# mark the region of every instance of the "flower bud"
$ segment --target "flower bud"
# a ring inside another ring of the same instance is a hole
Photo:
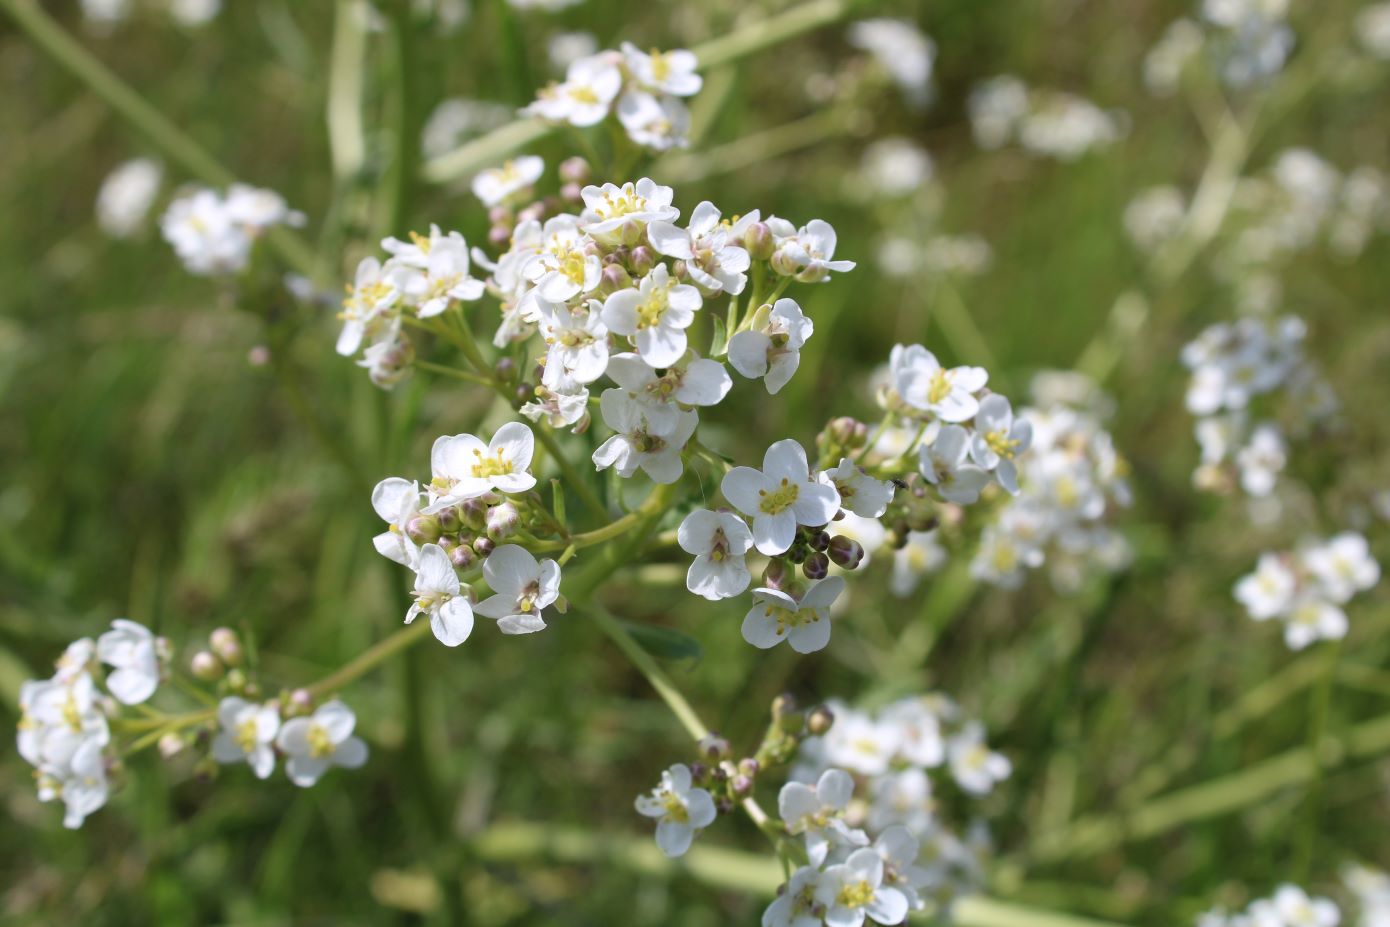
[[[697,783],[702,783],[705,779],[709,772],[709,768],[702,762],[696,761],[689,764],[692,780]]]
[[[632,287],[633,282],[631,277],[626,270],[617,264],[610,264],[603,268],[601,280],[599,289],[601,293],[609,294]]]
[[[501,542],[513,536],[516,532],[520,524],[520,514],[516,506],[510,502],[504,502],[489,509],[487,520],[487,536],[495,542]]]
[[[485,535],[474,540],[472,546],[474,550],[479,556],[486,557],[495,549],[495,543]]]
[[[467,499],[456,509],[464,525],[475,532],[479,532],[485,529],[488,506],[486,502],[480,498]]]
[[[781,590],[789,575],[786,563],[780,559],[771,559],[768,564],[762,576],[762,585],[768,588]]]
[[[406,535],[419,544],[433,543],[438,541],[444,531],[444,524],[446,520],[450,523],[449,528],[451,532],[458,529],[458,514],[451,509],[440,513],[440,517],[421,515],[414,516],[406,523]]]
[[[671,273],[679,280],[686,281],[688,277],[688,268],[687,263],[683,260],[677,260],[673,262]]]
[[[775,246],[775,241],[770,229],[765,223],[757,222],[750,225],[743,236],[743,246],[748,252],[751,259],[762,261],[768,260],[772,257]]]
[[[810,554],[802,565],[802,572],[808,580],[819,580],[827,577],[830,561],[826,554],[819,551]]]
[[[504,205],[498,205],[490,208],[488,212],[488,220],[490,224],[497,225],[501,225],[509,223],[512,219],[512,214],[510,208]]]
[[[261,687],[255,680],[249,680],[242,686],[242,693],[249,699],[258,699],[261,695]]]
[[[190,670],[193,676],[200,680],[210,682],[221,678],[224,672],[224,667],[222,663],[213,653],[206,651],[197,651],[190,660]]]
[[[517,366],[514,360],[509,357],[502,357],[494,364],[494,371],[497,377],[504,381],[509,381],[514,378],[517,370]]]
[[[590,179],[591,175],[590,165],[583,157],[575,156],[562,161],[558,168],[559,177],[563,182],[583,185]]]
[[[715,803],[717,812],[721,814],[727,814],[732,812],[734,805],[732,800],[726,797],[720,796]]]
[[[449,551],[450,559],[455,568],[462,571],[472,568],[477,562],[477,555],[471,546],[461,543]]]
[[[544,219],[547,211],[547,204],[543,201],[536,201],[520,209],[517,214],[517,218],[518,222],[536,221],[538,222]]]
[[[809,531],[808,543],[812,550],[819,552],[827,550],[830,540],[830,535],[824,529],[816,528]]]
[[[841,535],[837,535],[830,539],[828,550],[829,559],[842,568],[853,570],[858,568],[864,558],[865,552],[861,544],[853,539]]]
[[[172,758],[182,751],[186,745],[184,739],[176,733],[170,732],[160,737],[157,744],[160,755],[167,760]]]
[[[312,693],[307,688],[299,688],[290,693],[288,709],[293,714],[304,714],[313,710],[314,701]]]
[[[514,392],[516,399],[519,403],[526,403],[531,401],[535,395],[535,388],[532,384],[524,383],[518,386]]]
[[[783,718],[796,713],[798,709],[797,701],[793,693],[785,692],[775,697],[771,705],[771,714],[774,721],[780,723]]]
[[[226,665],[234,667],[240,664],[244,655],[238,635],[231,628],[219,627],[210,633],[209,640],[211,649]]]
[[[738,766],[739,773],[750,778],[755,777],[760,770],[760,764],[754,757],[745,757],[739,761]]]
[[[831,727],[834,721],[834,714],[824,705],[818,705],[809,712],[807,718],[807,727],[810,733],[817,736],[825,734]]]
[[[655,253],[648,245],[639,245],[631,250],[628,261],[628,265],[634,275],[645,276],[655,266],[657,258]]]
[[[773,270],[781,276],[793,276],[803,269],[799,262],[789,256],[785,250],[778,249],[772,254],[770,264]]]
[[[247,685],[247,678],[245,673],[239,669],[233,669],[227,675],[226,680],[229,690],[237,694],[242,694]]]
[[[569,203],[575,203],[581,200],[582,196],[582,189],[579,183],[566,183],[561,186],[560,191],[560,195],[561,199]]]
[[[513,230],[509,225],[494,225],[489,229],[488,236],[489,242],[495,246],[502,247],[508,245],[511,239]]]
[[[826,433],[836,447],[852,450],[863,446],[867,438],[867,425],[851,417],[843,416],[831,421],[827,426]]]
[[[730,783],[730,791],[736,798],[743,798],[748,796],[753,791],[753,779],[745,775],[740,774],[733,777]]]
[[[173,646],[171,641],[166,637],[161,635],[155,638],[154,645],[156,656],[159,661],[166,663],[173,657]]]
[[[727,740],[714,733],[710,733],[701,738],[698,743],[697,748],[702,756],[715,761],[729,758],[731,746]]]
[[[800,543],[794,543],[792,547],[783,555],[790,563],[798,565],[803,563],[807,558],[809,552],[805,545]]]
[[[633,220],[628,220],[622,224],[618,230],[619,238],[620,242],[627,247],[632,247],[636,245],[642,240],[645,230],[645,225]]]

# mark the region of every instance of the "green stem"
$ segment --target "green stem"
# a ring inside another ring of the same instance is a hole
[[[411,6],[408,0],[397,0],[389,5],[394,55],[394,155],[388,184],[386,206],[381,216],[384,227],[391,234],[402,234],[406,229],[419,167],[419,128],[416,116],[418,97],[413,65],[416,56]]]
[[[665,703],[692,739],[697,741],[709,735],[709,730],[674,684],[652,657],[623,627],[621,623],[613,614],[597,604],[591,604],[587,608],[600,630],[613,641],[633,665],[644,677]]]
[[[204,148],[162,114],[71,36],[33,0],[0,0],[0,6],[44,53],[73,76],[174,164],[212,186],[225,187],[236,179],[235,175],[221,164]],[[265,239],[284,262],[305,275],[313,270],[313,253],[302,238],[286,228],[275,228]]]
[[[444,365],[417,359],[414,363],[416,368],[438,375],[448,377],[479,385],[493,387],[493,381],[477,374]]]
[[[1333,687],[1343,642],[1338,639],[1328,648],[1319,680],[1311,695],[1307,748],[1315,760],[1314,773],[1308,786],[1303,813],[1302,830],[1298,843],[1292,877],[1303,882],[1307,881],[1316,850],[1319,820],[1327,761],[1336,759],[1337,751],[1335,744],[1324,750]]]

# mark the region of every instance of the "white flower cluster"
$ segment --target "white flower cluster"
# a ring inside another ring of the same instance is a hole
[[[247,763],[259,779],[267,779],[274,768],[277,752],[285,757],[286,774],[295,785],[309,788],[332,767],[355,769],[365,764],[369,753],[366,744],[353,734],[356,723],[355,714],[341,701],[333,700],[320,705],[312,714],[295,716],[283,721],[278,701],[256,703],[235,695],[220,700],[217,710],[219,729],[211,744],[211,755],[218,763]]]
[[[158,193],[164,170],[159,162],[149,158],[136,158],[125,162],[114,169],[104,180],[97,197],[96,212],[98,224],[108,236],[118,239],[129,238],[137,232],[144,223]]]
[[[210,188],[197,189],[174,200],[160,219],[162,233],[190,273],[206,276],[235,274],[245,269],[250,261],[254,244],[271,227],[278,225],[301,226],[306,219],[302,213],[289,209],[283,198],[275,192],[242,184],[232,184],[224,195]]]
[[[1218,909],[1199,915],[1195,922],[1195,927],[1338,927],[1341,921],[1341,912],[1330,899],[1311,897],[1300,887],[1290,884],[1286,884],[1279,887],[1272,896],[1254,901],[1241,912],[1231,913]]]
[[[1251,496],[1266,496],[1273,492],[1288,459],[1284,420],[1298,434],[1335,413],[1337,400],[1313,363],[1304,355],[1305,324],[1295,316],[1276,319],[1250,317],[1211,326],[1183,348],[1181,360],[1192,372],[1186,395],[1187,409],[1198,418],[1195,430],[1202,460],[1193,477],[1199,489],[1226,490],[1234,481],[1232,471],[1237,472],[1240,486]]]
[[[65,807],[64,825],[69,828],[79,828],[87,816],[104,806],[110,792],[110,774],[115,762],[109,719],[119,712],[118,704],[139,705],[151,698],[158,686],[168,645],[140,624],[120,618],[94,642],[86,637],[71,643],[57,663],[51,679],[25,682],[21,688],[17,745],[20,756],[34,768],[39,801],[61,800]]]
[[[1118,507],[1128,507],[1132,498],[1125,478],[1129,467],[1116,449],[1098,414],[1075,402],[1055,401],[1043,407],[1020,409],[1020,417],[1032,427],[1033,442],[1029,453],[1022,457],[1019,477],[1020,495],[1009,501],[983,533],[970,571],[977,579],[1011,589],[1020,584],[1025,570],[1046,564],[1053,584],[1061,591],[1073,593],[1096,568],[1111,573],[1127,565],[1131,554],[1126,540],[1104,521]],[[1097,391],[1095,385],[1074,374],[1080,381],[1081,396]],[[1047,398],[1044,389],[1035,381],[1035,399]]]
[[[686,50],[644,52],[625,42],[619,51],[605,51],[575,60],[567,68],[565,80],[541,89],[536,100],[523,113],[580,127],[598,125],[613,112],[633,143],[658,151],[686,146],[691,114],[682,99],[695,95],[703,85],[694,54]]]
[[[977,889],[982,877],[980,855],[988,841],[978,827],[968,840],[957,836],[938,814],[933,774],[945,773],[966,796],[984,797],[1012,773],[1009,759],[987,747],[983,726],[965,716],[955,701],[940,693],[901,699],[870,714],[834,701],[829,704],[836,721],[823,736],[804,739],[791,782],[783,789],[779,809],[792,834],[804,833],[812,871],[797,873],[805,884],[828,859],[842,858],[869,844],[869,834],[880,835],[873,846],[896,877],[890,883],[904,895],[910,909],[947,911],[954,899]],[[780,900],[784,910],[797,884],[796,878]],[[856,782],[865,799],[851,801]],[[899,849],[890,858],[883,853],[885,844]]]
[[[1345,636],[1349,622],[1343,608],[1356,594],[1370,589],[1378,583],[1381,571],[1364,536],[1346,531],[1324,541],[1306,544],[1294,551],[1261,554],[1254,572],[1242,578],[1235,586],[1234,596],[1246,609],[1250,617],[1258,621],[1274,618],[1284,623],[1286,644],[1293,650],[1299,650],[1318,640],[1339,639]]]
[[[1106,111],[1086,99],[1060,91],[1030,88],[1020,79],[1011,75],[1000,75],[978,84],[969,95],[968,107],[974,138],[980,147],[992,150],[1013,142],[1034,154],[1071,162],[1093,150],[1109,147],[1127,133],[1127,116],[1121,111]]]
[[[1287,0],[1201,0],[1198,19],[1182,18],[1172,23],[1146,55],[1143,66],[1145,84],[1154,95],[1169,96],[1178,89],[1186,71],[1200,61],[1208,61],[1226,84],[1240,88],[1263,82],[1282,71],[1294,43],[1294,35],[1286,20],[1288,9]]]
[[[1376,168],[1361,165],[1345,173],[1306,147],[1281,151],[1264,173],[1240,179],[1233,196],[1231,221],[1236,231],[1221,258],[1235,268],[1276,267],[1288,257],[1323,243],[1337,257],[1351,260],[1362,253],[1372,235],[1390,226],[1390,180]]]

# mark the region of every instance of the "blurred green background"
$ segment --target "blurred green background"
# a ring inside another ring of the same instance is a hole
[[[1117,399],[1116,443],[1133,465],[1136,502],[1120,522],[1137,550],[1133,568],[1064,599],[1039,575],[1013,593],[930,579],[906,602],[863,579],[829,649],[809,657],[753,650],[739,638],[742,603],[706,604],[674,586],[619,573],[602,595],[625,619],[680,628],[704,653],[666,666],[704,718],[737,743],[752,744],[774,694],[875,698],[941,687],[982,718],[1017,772],[985,805],[1001,853],[989,894],[1015,902],[1132,924],[1177,925],[1218,899],[1238,903],[1289,878],[1324,885],[1350,857],[1390,867],[1386,748],[1334,763],[1318,788],[1241,789],[1251,800],[1083,852],[1037,851],[1077,818],[1140,806],[1155,793],[1219,781],[1304,744],[1316,656],[1292,657],[1269,628],[1250,623],[1229,593],[1260,551],[1354,523],[1359,498],[1387,482],[1390,244],[1377,237],[1355,265],[1309,254],[1282,268],[1286,307],[1309,320],[1310,348],[1343,400],[1345,427],[1299,454],[1295,470],[1312,488],[1306,508],[1273,533],[1251,528],[1240,501],[1195,494],[1189,480],[1197,458],[1177,350],[1207,324],[1233,315],[1229,291],[1198,266],[1154,302],[1104,387]],[[424,473],[433,438],[473,427],[488,403],[475,389],[419,377],[385,395],[333,349],[335,322],[285,300],[268,328],[215,283],[187,275],[153,226],[129,241],[111,241],[94,224],[93,202],[104,175],[124,159],[151,152],[103,104],[47,59],[0,13],[0,685],[11,721],[20,680],[42,674],[66,642],[128,615],[183,643],[223,623],[252,630],[271,686],[315,680],[396,628],[407,605],[405,573],[373,552],[368,488],[377,478]],[[130,763],[125,789],[76,833],[34,798],[29,768],[10,751],[0,759],[6,838],[0,846],[1,918],[15,924],[527,923],[708,925],[756,923],[764,900],[705,885],[678,869],[558,858],[504,859],[473,837],[492,823],[518,821],[650,839],[630,801],[690,750],[681,728],[611,645],[578,615],[530,638],[478,634],[457,652],[425,645],[346,691],[374,753],[367,767],[304,790],[233,767],[209,783],[148,753]],[[938,228],[985,237],[994,265],[956,288],[990,350],[994,381],[1021,400],[1033,370],[1070,366],[1108,326],[1116,296],[1145,282],[1119,218],[1133,193],[1156,182],[1193,187],[1208,156],[1201,127],[1180,101],[1152,99],[1143,89],[1139,60],[1185,2],[938,2],[861,4],[856,14],[911,17],[937,44],[934,105],[917,112],[878,76],[836,23],[742,62],[717,79],[724,96],[692,157],[666,161],[683,211],[710,197],[727,211],[829,219],[858,271],[798,294],[817,326],[799,377],[780,397],[707,415],[705,443],[747,461],[774,435],[810,440],[832,414],[877,418],[866,378],[897,340],[921,341],[951,361],[984,362],[934,324],[942,291],[882,274],[873,257],[880,238],[923,221],[923,201],[874,202],[856,194],[860,157],[872,138],[903,135],[928,148],[944,198]],[[322,0],[233,0],[210,26],[191,32],[148,10],[102,37],[66,2],[47,5],[84,44],[244,181],[277,190],[307,215],[330,289],[382,231],[379,172],[388,170],[394,60],[386,33],[369,33],[363,63],[366,169],[335,180],[325,122],[335,6]],[[483,1],[453,34],[421,22],[409,55],[417,120],[448,95],[522,105],[552,72],[544,49],[555,31],[587,29],[605,46],[689,46],[780,8],[765,3],[636,4],[591,0],[561,12],[518,11]],[[1116,146],[1068,165],[974,147],[964,103],[972,85],[1001,72],[1128,110],[1132,129]],[[1254,143],[1254,168],[1286,145],[1308,145],[1338,166],[1390,166],[1390,108],[1384,81],[1333,83],[1299,98]],[[1383,593],[1352,606],[1352,660],[1366,671],[1333,694],[1330,731],[1341,732],[1390,712],[1390,614]],[[410,229],[436,222],[483,242],[486,213],[465,187],[419,185],[404,208]],[[349,475],[301,423],[272,367],[252,365],[247,353],[269,343],[287,380],[356,463]],[[1324,34],[1347,33],[1356,4],[1336,0],[1294,7],[1301,52]],[[929,625],[928,646],[884,667],[859,640],[913,625]],[[798,144],[728,148],[769,129],[831,112]],[[765,851],[754,827],[731,816],[701,842]],[[563,133],[533,147],[552,166],[575,151]],[[190,179],[169,167],[164,192]]]

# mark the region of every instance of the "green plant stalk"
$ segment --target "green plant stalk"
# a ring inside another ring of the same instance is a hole
[[[210,153],[163,115],[71,36],[33,0],[0,0],[0,10],[7,12],[20,29],[53,61],[72,75],[169,160],[193,176],[213,186],[224,187],[236,180],[235,175],[216,160]],[[267,232],[266,241],[283,261],[297,271],[307,275],[312,273],[314,260],[312,251],[302,238],[287,228],[277,227]]]
[[[366,149],[362,107],[363,85],[363,66],[366,50],[366,9],[362,0],[337,0],[331,49],[326,116],[334,177],[341,183],[358,175],[364,167]]]
[[[1324,743],[1328,727],[1333,689],[1343,642],[1340,638],[1333,642],[1324,655],[1324,664],[1321,675],[1311,694],[1307,749],[1314,758],[1314,773],[1305,796],[1302,825],[1296,851],[1293,878],[1306,882],[1309,876],[1317,845],[1319,812],[1322,807],[1326,766],[1326,761],[1337,757],[1336,747],[1324,752]]]
[[[1378,757],[1390,752],[1390,715],[1383,715],[1352,727],[1343,736],[1323,735],[1316,753],[1311,747],[1296,748],[1251,765],[1241,771],[1159,797],[1131,811],[1082,817],[1064,829],[1040,834],[1032,849],[1021,854],[1021,860],[1036,863],[1053,863],[1099,853],[1125,843],[1164,834],[1187,823],[1237,811],[1257,803],[1286,788],[1305,786],[1318,776],[1360,760]]]
[[[389,4],[391,37],[393,50],[392,87],[393,130],[392,157],[383,206],[378,218],[387,234],[400,235],[405,232],[412,203],[420,162],[419,150],[420,134],[417,115],[418,92],[414,66],[415,55],[411,4],[405,0],[396,0]]]
[[[693,49],[702,71],[730,64],[847,17],[857,9],[870,5],[856,0],[811,0],[784,12],[744,27],[726,36],[701,44]],[[517,150],[537,142],[564,127],[526,116],[425,163],[421,172],[422,179],[432,183],[443,184],[468,178],[482,169],[491,166]]]

